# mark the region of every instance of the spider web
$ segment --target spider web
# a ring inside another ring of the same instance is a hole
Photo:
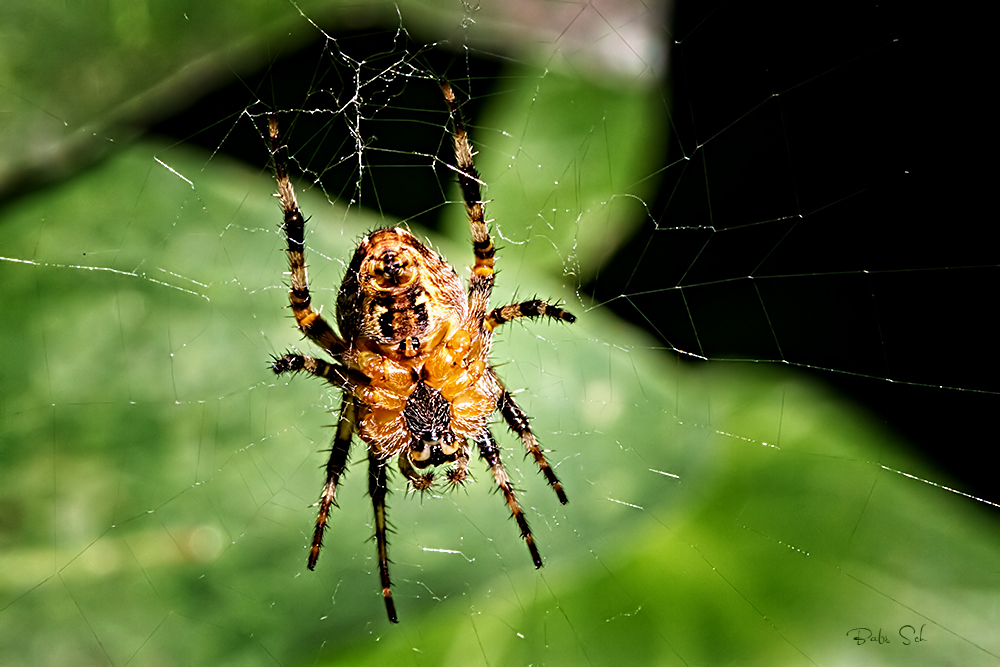
[[[6,34],[0,91],[5,104],[0,282],[4,288],[0,516],[0,664],[40,664],[569,663],[746,664],[996,664],[998,493],[981,449],[997,440],[991,422],[999,390],[986,319],[997,285],[997,254],[976,197],[981,171],[955,129],[978,126],[974,98],[961,105],[933,86],[964,51],[925,51],[909,15],[885,4],[809,9],[724,3],[706,8],[633,3],[513,3],[509,7],[261,3],[232,15],[165,2],[101,15],[53,6],[38,43],[60,45],[38,53]],[[379,225],[407,224],[463,271],[471,262],[467,221],[453,177],[446,113],[436,81],[450,79],[463,102],[500,249],[495,305],[533,296],[562,300],[580,319],[572,327],[538,322],[501,330],[493,355],[567,488],[571,503],[562,508],[511,435],[495,429],[547,565],[536,572],[481,461],[471,466],[476,481],[460,492],[407,498],[398,474],[390,481],[391,567],[401,625],[389,626],[382,610],[363,465],[349,468],[316,573],[304,566],[338,394],[306,377],[274,379],[266,358],[294,347],[309,352],[288,318],[285,263],[261,120],[278,109],[307,225],[307,258],[315,301],[331,314],[345,262],[360,235]],[[4,25],[34,25],[12,7]]]

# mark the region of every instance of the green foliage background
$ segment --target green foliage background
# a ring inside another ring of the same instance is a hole
[[[8,196],[23,172],[70,173],[79,159],[105,154],[93,167],[7,203],[0,210],[0,340],[5,351],[0,369],[0,664],[77,664],[721,664],[995,664],[1000,654],[996,518],[983,505],[919,480],[943,481],[858,408],[785,368],[736,363],[681,364],[649,338],[573,293],[593,268],[642,221],[643,177],[655,171],[663,100],[646,89],[545,69],[526,54],[506,71],[511,85],[486,108],[478,126],[510,130],[473,136],[505,246],[497,302],[521,290],[567,297],[581,320],[571,327],[532,324],[503,332],[495,355],[552,455],[572,501],[561,508],[509,436],[502,438],[547,565],[536,572],[484,473],[465,491],[425,500],[405,498],[396,479],[390,514],[399,627],[386,624],[377,590],[363,475],[352,469],[317,573],[304,570],[306,549],[336,395],[306,378],[276,381],[264,367],[268,355],[299,342],[285,311],[278,219],[269,171],[149,137],[132,140],[128,122],[137,111],[245,68],[315,32],[311,19],[396,26],[396,7],[338,8],[329,4],[264,2],[211,6],[166,1],[71,8],[61,3],[7,3],[0,42],[0,162]],[[362,208],[345,209],[312,189],[300,196],[310,224],[311,280],[329,306],[356,237],[384,221]],[[399,3],[403,23],[422,41],[433,41],[433,26],[459,26],[462,6]],[[461,205],[451,205],[446,237],[431,240],[460,267],[469,256]],[[857,646],[848,632],[861,626],[888,634],[891,643]],[[926,643],[904,645],[900,627],[922,628]]]

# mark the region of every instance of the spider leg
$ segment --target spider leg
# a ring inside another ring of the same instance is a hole
[[[322,316],[311,308],[311,295],[308,285],[304,252],[304,218],[298,206],[292,185],[288,177],[288,165],[287,147],[280,142],[276,115],[270,115],[268,120],[271,150],[278,189],[278,195],[284,214],[283,230],[287,239],[287,248],[291,285],[289,300],[298,327],[304,335],[335,357],[346,349],[346,344],[332,329]]]
[[[459,105],[448,82],[442,82],[441,87],[448,105],[454,129],[453,139],[458,178],[469,221],[475,256],[475,264],[472,268],[469,291],[470,315],[478,318],[485,317],[494,280],[495,247],[490,236],[485,215],[481,191],[481,181],[473,162],[473,151],[469,141]]]
[[[514,489],[501,460],[500,451],[488,427],[479,435],[474,438],[482,457],[489,465],[495,480],[526,543],[536,568],[541,568],[543,563],[526,518],[515,495]]]
[[[386,463],[369,450],[369,493],[371,497],[374,511],[375,527],[375,532],[383,597],[389,621],[393,623],[398,623],[396,612],[391,592],[391,582],[389,574],[389,566],[387,537],[386,506],[385,501],[387,493]]]
[[[319,509],[307,565],[309,570],[314,570],[319,556],[328,520],[330,507],[336,505],[335,495],[339,480],[347,464],[355,422],[355,408],[353,399],[345,393],[342,402],[336,432],[329,459],[326,466],[326,480],[318,503]]]
[[[509,427],[522,441],[550,485],[556,493],[561,504],[567,504],[568,500],[561,483],[558,479],[531,431],[527,415],[517,405],[508,391],[504,390],[498,403],[498,408]]]
[[[559,307],[542,300],[535,299],[495,308],[485,317],[485,324],[490,331],[501,325],[516,319],[525,318],[549,317],[572,323],[577,319],[574,315]]]
[[[362,375],[343,366],[336,364],[331,364],[321,359],[305,355],[289,353],[279,357],[272,357],[271,368],[276,375],[304,371],[314,376],[322,378],[334,386],[343,389],[349,385],[366,384]]]

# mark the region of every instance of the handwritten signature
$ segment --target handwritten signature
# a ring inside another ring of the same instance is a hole
[[[893,643],[888,634],[884,634],[880,627],[875,633],[871,629],[863,627],[859,627],[849,630],[846,634],[851,640],[855,641],[857,645],[862,645],[867,643],[879,645]],[[924,628],[926,624],[920,625],[919,630],[914,626],[909,624],[899,627],[898,634],[902,641],[902,645],[906,646],[917,643],[927,641],[924,635]]]

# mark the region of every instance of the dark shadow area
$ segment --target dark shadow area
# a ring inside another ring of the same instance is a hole
[[[918,34],[908,7],[879,4],[765,7],[727,3],[722,7],[680,1],[677,8],[670,88],[673,101],[672,134],[663,184],[651,209],[658,230],[650,222],[586,289],[630,321],[650,329],[672,347],[715,359],[784,360],[804,367],[878,413],[963,484],[963,490],[997,500],[997,486],[982,462],[986,447],[996,439],[992,416],[1000,412],[992,319],[998,287],[995,217],[985,206],[979,146],[969,136],[981,136],[974,84],[976,64],[966,49]]]

